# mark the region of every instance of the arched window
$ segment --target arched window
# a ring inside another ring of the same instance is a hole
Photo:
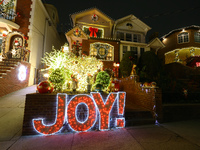
[[[99,59],[111,61],[115,60],[114,59],[114,47],[112,45],[105,43],[95,42],[97,43],[94,43],[90,44],[90,56],[97,57]]]
[[[181,43],[185,43],[189,42],[189,33],[185,32],[184,33],[180,33],[178,36],[178,43],[180,44]]]

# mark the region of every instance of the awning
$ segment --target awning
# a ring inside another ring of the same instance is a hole
[[[18,29],[21,27],[19,25],[13,22],[3,18],[0,18],[0,27],[5,28],[10,32],[14,29]]]

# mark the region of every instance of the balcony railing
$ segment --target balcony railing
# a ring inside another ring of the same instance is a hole
[[[18,60],[29,62],[30,52],[30,51],[24,48],[19,48],[15,49],[6,53],[6,56],[9,60],[9,58],[20,59]]]
[[[14,20],[17,15],[15,12],[14,7],[14,3],[13,2],[11,3],[7,3],[6,5],[2,4],[0,4],[0,18],[3,18],[11,21],[15,21]]]

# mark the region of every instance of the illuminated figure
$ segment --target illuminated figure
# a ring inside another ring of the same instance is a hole
[[[76,77],[76,75],[71,75],[72,81],[72,89],[74,93],[78,87],[78,81]]]
[[[134,63],[133,65],[131,73],[131,76],[137,75],[136,70],[135,71],[136,65]]]

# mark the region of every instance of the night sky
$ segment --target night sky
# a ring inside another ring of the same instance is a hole
[[[65,32],[72,28],[70,25],[70,20],[69,15],[74,13],[88,9],[93,7],[97,8],[110,17],[114,20],[124,17],[131,14],[135,15],[138,18],[152,28],[148,33],[147,37],[155,32],[159,32],[159,37],[161,37],[169,32],[174,29],[185,27],[185,26],[196,25],[200,26],[200,0],[119,0],[78,0],[74,0],[70,1],[64,0],[42,0],[46,3],[53,4],[58,10],[59,17],[60,21],[60,24],[64,24],[62,30],[59,25],[59,30]]]

